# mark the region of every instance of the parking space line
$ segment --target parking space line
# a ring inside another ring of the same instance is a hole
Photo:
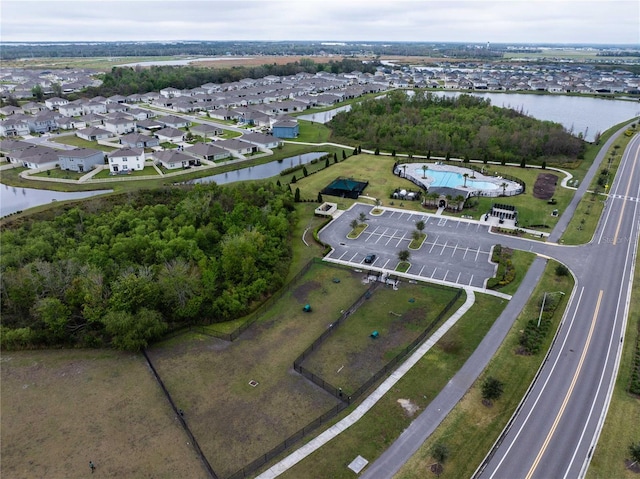
[[[479,247],[476,253],[475,261],[478,261],[478,256],[480,252],[480,248]]]
[[[469,248],[470,247],[467,247],[463,257],[463,261],[466,257],[467,252],[468,254]]]
[[[389,238],[385,244],[385,246],[389,244],[389,242],[390,242],[394,239],[395,235],[396,234],[398,230],[394,230],[393,234],[389,235]]]
[[[423,265],[418,274],[420,276],[421,276],[423,271],[425,267],[425,265]]]
[[[460,272],[457,277],[455,282],[458,283],[459,283],[459,280],[462,273]]]
[[[400,239],[397,244],[396,247],[400,246],[401,242],[403,241],[406,236],[406,232],[405,231],[403,235]]]
[[[471,285],[473,280],[473,276],[474,276],[472,273],[471,278],[469,282],[469,285]]]
[[[353,260],[358,254],[359,253],[355,253],[351,258],[349,261],[349,262],[353,262]]]
[[[458,245],[456,242],[456,244],[453,251],[451,256],[453,257],[454,256],[456,251],[457,251],[457,247]]]
[[[340,259],[340,260],[349,252],[347,251],[346,251],[342,253],[338,259]]]
[[[383,266],[383,267],[381,268],[386,269],[386,267],[390,260],[388,258],[387,260]]]
[[[441,256],[444,252],[448,243],[448,242],[448,241],[444,243],[446,244],[444,244],[440,254]]]
[[[432,246],[429,251],[430,254],[437,243],[437,239],[439,238],[436,238],[436,239],[432,245]]]
[[[447,221],[447,219],[445,218],[441,218],[439,222],[438,221],[438,226],[443,227],[446,225]]]
[[[436,270],[437,272],[437,267],[436,267],[430,277],[432,279],[435,274]]]
[[[384,232],[380,234],[379,238],[376,240],[376,244],[381,240],[388,230],[388,228],[385,228]]]

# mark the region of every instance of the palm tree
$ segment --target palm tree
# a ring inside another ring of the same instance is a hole
[[[466,189],[466,185],[467,179],[469,176],[468,172],[463,174],[464,180],[464,186]]]
[[[428,167],[425,163],[422,167],[423,171],[423,179],[426,178],[426,172],[428,168]]]
[[[506,187],[509,185],[505,182],[504,182],[500,184],[500,187],[504,188],[503,189],[503,196],[506,196]]]
[[[356,229],[357,228],[359,224],[357,219],[353,219],[350,223],[350,225],[352,229]]]
[[[409,260],[410,256],[410,252],[407,250],[400,250],[398,254],[398,259],[402,262],[406,262]]]
[[[422,220],[418,220],[420,221],[416,222],[416,229],[420,232],[422,232],[423,231],[425,227],[425,222]]]
[[[465,199],[466,198],[462,195],[457,195],[454,199],[453,201],[457,204],[456,209],[458,210],[462,209]]]

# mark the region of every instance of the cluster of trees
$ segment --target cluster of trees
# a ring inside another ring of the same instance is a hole
[[[117,94],[125,95],[155,91],[168,87],[183,89],[195,88],[207,83],[224,83],[238,81],[245,78],[262,78],[269,75],[282,76],[288,76],[303,72],[314,74],[321,71],[325,71],[338,74],[352,71],[375,72],[376,63],[364,63],[360,60],[346,58],[339,61],[331,61],[327,63],[317,63],[310,59],[302,59],[298,61],[280,65],[274,63],[251,67],[242,66],[229,68],[215,69],[203,67],[187,66],[153,66],[148,68],[136,67],[115,67],[108,73],[104,74],[101,78],[103,82],[101,86],[88,88],[85,93],[91,96],[109,96]]]
[[[47,220],[35,218],[6,227],[1,233],[3,252],[0,262],[0,305],[2,309],[1,344],[4,348],[49,345],[111,346],[127,350],[138,350],[170,330],[196,323],[224,321],[240,317],[282,284],[290,263],[290,229],[293,222],[293,201],[289,191],[267,183],[255,185],[243,184],[223,188],[213,185],[168,188],[131,193],[107,200],[91,200]]]
[[[231,42],[191,41],[187,42],[106,42],[84,43],[65,42],[40,43],[5,43],[0,51],[0,60],[34,57],[103,57],[197,55],[207,56],[282,55],[321,55],[325,54],[340,55],[378,55],[425,56],[443,58],[483,58],[492,57],[501,58],[504,48],[494,44],[491,49],[479,48],[475,45],[458,44],[454,43],[386,42],[369,42],[365,48],[360,44],[338,43],[330,45],[325,43],[300,41],[292,42],[235,41]]]
[[[584,141],[569,134],[561,125],[547,121],[540,121],[512,109],[491,106],[490,101],[469,95],[447,97],[427,92],[411,96],[399,91],[391,93],[383,98],[367,100],[353,106],[350,112],[343,112],[335,116],[330,123],[334,137],[358,143],[369,149],[381,148],[417,154],[500,161],[531,161],[546,158],[574,160],[582,156],[585,146]]]

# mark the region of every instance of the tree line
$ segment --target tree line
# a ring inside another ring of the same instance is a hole
[[[114,67],[111,71],[101,76],[102,86],[88,88],[83,95],[92,97],[100,95],[105,97],[117,94],[124,95],[157,91],[169,87],[180,89],[189,89],[199,87],[206,83],[214,83],[219,84],[233,82],[246,78],[252,78],[256,79],[271,75],[278,76],[289,76],[304,72],[314,74],[321,71],[331,72],[336,74],[355,71],[374,73],[377,63],[364,63],[359,60],[346,58],[339,61],[331,61],[327,63],[317,63],[310,59],[302,59],[298,61],[280,65],[274,63],[257,66],[244,66],[216,69],[192,66],[152,66],[148,68],[136,67]]]
[[[515,110],[492,106],[489,100],[467,95],[447,97],[427,92],[417,92],[412,96],[397,90],[381,98],[367,100],[353,106],[350,112],[343,112],[335,116],[329,124],[337,141],[350,141],[372,150],[378,148],[412,154],[417,154],[497,161],[525,161],[549,159],[556,161],[571,161],[582,156],[585,146],[584,141],[571,135],[559,124],[535,119]]]
[[[0,305],[2,309],[1,342],[3,348],[64,345],[89,347],[110,345],[123,350],[138,350],[171,330],[190,324],[225,321],[244,316],[258,303],[283,284],[291,259],[290,236],[294,213],[292,193],[271,183],[219,187],[214,184],[146,190],[103,199],[93,199],[43,220],[37,216],[7,224],[0,233],[3,249],[0,265]]]

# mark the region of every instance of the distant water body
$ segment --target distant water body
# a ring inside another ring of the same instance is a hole
[[[122,67],[134,67],[139,66],[143,67],[154,66],[184,66],[194,62],[218,61],[239,60],[251,59],[252,57],[226,57],[210,57],[190,58],[178,60],[147,61],[124,64],[118,65]]]

